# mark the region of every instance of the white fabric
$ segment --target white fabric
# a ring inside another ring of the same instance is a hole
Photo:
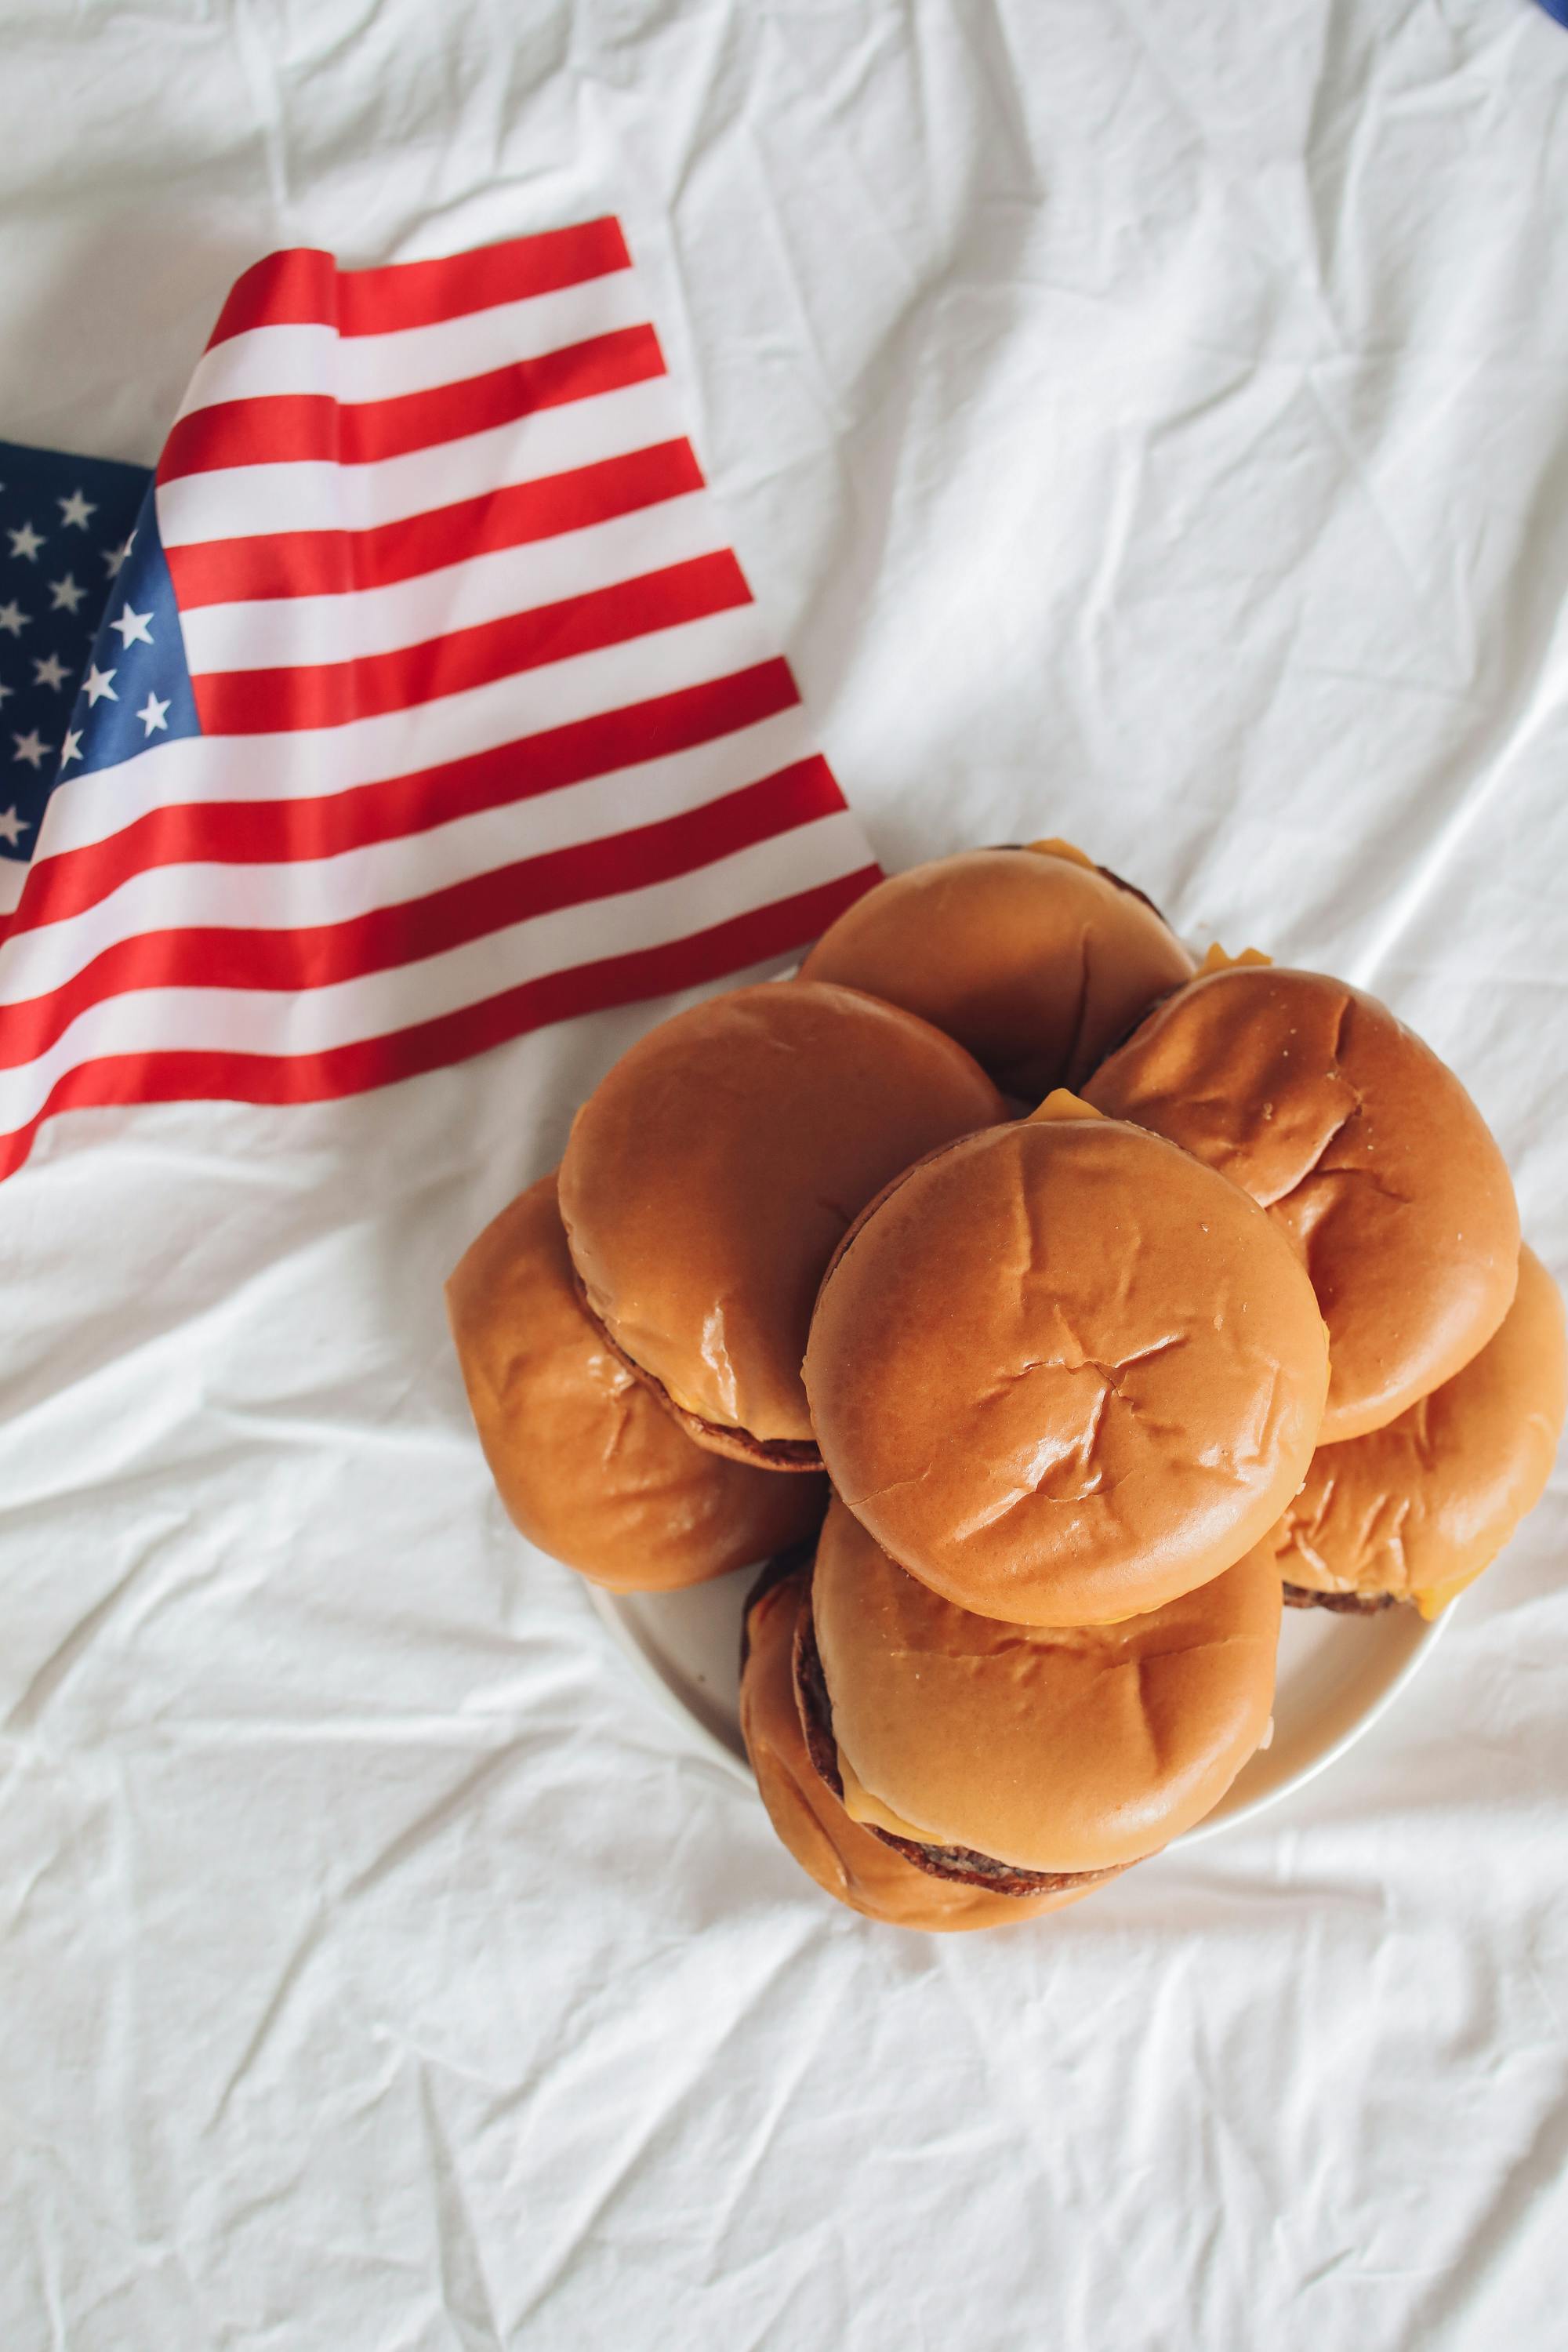
[[[1560,2345],[1568,2165],[1565,1495],[1561,1483],[1392,1715],[1350,1759],[1258,1825],[1150,1865],[1057,1921],[989,1938],[922,1940],[862,1924],[820,1898],[615,1657],[572,1578],[515,1540],[488,1493],[443,1330],[439,1280],[482,1219],[558,1155],[573,1106],[648,1014],[592,1020],[342,1109],[78,1114],[0,1193],[5,1338],[0,1371],[0,2343],[10,2347],[820,2351],[1214,2352],[1260,2346],[1436,2352]],[[704,464],[838,772],[889,865],[965,841],[1064,833],[1150,888],[1188,931],[1331,967],[1378,988],[1458,1066],[1504,1140],[1536,1246],[1568,1268],[1568,37],[1526,0],[1116,0],[873,5],[368,0],[63,7],[5,0],[0,20],[0,432],[151,460],[229,280],[268,247],[311,241],[353,261],[422,256],[612,209],[624,217]]]

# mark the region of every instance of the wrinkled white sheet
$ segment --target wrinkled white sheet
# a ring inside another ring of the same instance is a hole
[[[570,1577],[516,1541],[488,1494],[443,1332],[439,1279],[481,1220],[558,1153],[571,1107],[647,1015],[588,1021],[343,1109],[77,1115],[0,1197],[0,2341],[8,2352],[327,2352],[962,2349],[965,2352],[1468,2352],[1561,2346],[1568,2219],[1568,1615],[1562,1482],[1405,1699],[1353,1758],[1256,1826],[1151,1866],[1036,1932],[931,1942],[863,1925],[821,1900],[773,1845],[759,1810],[689,1749],[614,1654]],[[745,568],[791,652],[838,772],[889,865],[961,842],[1064,832],[1148,886],[1186,930],[1331,966],[1380,989],[1458,1066],[1506,1143],[1535,1244],[1568,1271],[1568,37],[1526,0],[994,0],[989,5],[548,0],[144,0],[135,8],[7,0],[0,9],[0,432],[150,460],[228,280],[266,247],[308,240],[357,262],[433,253],[613,208],[622,214]]]

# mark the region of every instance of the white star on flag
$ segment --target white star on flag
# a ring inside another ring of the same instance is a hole
[[[153,643],[149,624],[153,616],[152,611],[140,614],[127,603],[119,617],[109,625],[121,635],[122,648],[127,649],[134,642]]]
[[[117,577],[131,551],[132,534],[121,546],[101,551],[109,578],[113,579]]]
[[[13,733],[14,761],[25,761],[35,770],[38,770],[49,748],[41,740],[35,729],[26,734]]]
[[[80,731],[68,729],[61,751],[61,771],[74,759],[81,759],[80,746],[81,737]]]
[[[166,714],[171,703],[168,699],[160,700],[150,690],[146,703],[133,714],[144,722],[145,737],[149,739],[155,730],[166,730]]]
[[[0,627],[8,631],[12,635],[19,638],[23,627],[30,623],[31,615],[23,613],[14,599],[0,607]]]
[[[13,806],[0,814],[0,837],[14,846],[18,845],[22,832],[27,828],[26,821],[20,818],[18,811]]]
[[[45,542],[44,538],[34,530],[29,521],[26,521],[18,528],[7,527],[7,534],[11,540],[13,559],[23,559],[36,562],[38,551]]]
[[[78,488],[68,498],[56,499],[61,509],[64,526],[76,526],[86,529],[89,518],[97,511],[97,504],[86,500],[83,492]]]
[[[0,680],[0,704],[9,698],[15,690],[10,687]]]
[[[68,572],[61,580],[49,583],[53,610],[65,609],[74,614],[87,592],[85,588],[75,583],[73,575]]]
[[[43,659],[34,658],[35,681],[37,686],[49,688],[58,690],[67,683],[69,674],[57,656],[52,654]]]
[[[94,663],[90,667],[83,682],[89,707],[95,706],[100,697],[119,700],[110,682],[116,674],[116,670],[100,671]]]

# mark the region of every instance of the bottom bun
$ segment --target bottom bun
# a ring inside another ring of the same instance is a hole
[[[765,1810],[781,1842],[816,1885],[847,1907],[878,1921],[926,1932],[951,1933],[1006,1926],[1065,1907],[1089,1892],[1092,1881],[1030,1897],[948,1880],[895,1851],[891,1843],[852,1822],[812,1765],[796,1705],[793,1668],[796,1625],[807,1588],[809,1557],[797,1551],[764,1570],[748,1601],[744,1619],[740,1724]]]

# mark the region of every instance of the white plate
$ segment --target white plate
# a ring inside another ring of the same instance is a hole
[[[1189,1843],[1240,1822],[1299,1788],[1345,1753],[1391,1704],[1429,1653],[1453,1610],[1428,1624],[1413,1608],[1396,1607],[1367,1618],[1318,1610],[1286,1609],[1281,1633],[1272,1742],[1247,1763],[1217,1809],[1184,1835]],[[595,1610],[646,1682],[684,1724],[700,1750],[751,1788],[752,1781],[738,1724],[738,1658],[742,1608],[756,1571],[742,1570],[688,1591],[666,1594],[613,1594],[590,1587]]]

